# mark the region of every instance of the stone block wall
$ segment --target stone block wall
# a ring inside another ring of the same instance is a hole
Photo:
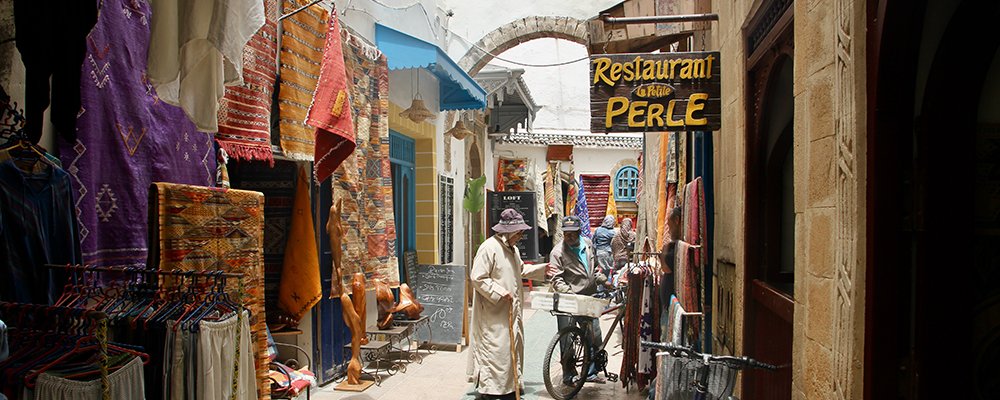
[[[793,143],[795,202],[795,302],[793,332],[793,399],[850,399],[863,397],[864,295],[865,169],[864,145],[865,131],[864,21],[865,3],[853,0],[799,0],[794,2],[794,134]],[[734,284],[736,353],[743,354],[745,247],[743,239],[745,219],[747,73],[744,28],[757,2],[746,0],[713,1],[712,11],[719,14],[719,22],[714,25],[709,47],[722,52],[723,127],[715,136],[716,199],[715,240],[717,261],[736,263]]]

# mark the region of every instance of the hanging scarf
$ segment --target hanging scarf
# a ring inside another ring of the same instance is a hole
[[[590,228],[589,210],[587,204],[585,190],[582,183],[582,176],[579,183],[577,184],[578,188],[577,199],[574,212],[581,220],[584,224],[581,228],[581,237],[593,238],[593,234]]]

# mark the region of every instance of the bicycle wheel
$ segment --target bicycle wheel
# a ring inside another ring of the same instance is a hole
[[[553,338],[547,349],[543,366],[543,378],[545,386],[550,396],[557,400],[567,400],[573,398],[581,389],[586,379],[590,356],[587,350],[589,343],[581,329],[575,326],[571,326],[563,329]]]

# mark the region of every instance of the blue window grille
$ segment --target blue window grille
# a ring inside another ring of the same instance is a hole
[[[633,202],[636,200],[636,196],[638,185],[638,169],[633,166],[626,166],[619,169],[615,177],[614,184],[615,201],[624,201]]]

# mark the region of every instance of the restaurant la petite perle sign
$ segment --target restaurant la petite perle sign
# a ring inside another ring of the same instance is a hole
[[[592,132],[624,132],[705,131],[718,130],[721,125],[721,86],[719,52],[686,52],[679,53],[606,54],[592,55],[590,59]]]

